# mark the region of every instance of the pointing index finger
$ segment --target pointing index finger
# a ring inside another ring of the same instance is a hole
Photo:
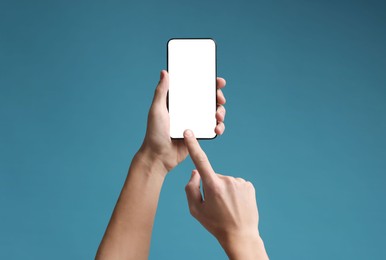
[[[212,181],[217,177],[205,153],[200,146],[192,131],[190,130],[185,130],[184,135],[184,140],[189,152],[190,156],[192,159],[201,177],[204,184],[207,184]]]

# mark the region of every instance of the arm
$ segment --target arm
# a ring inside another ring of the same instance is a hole
[[[190,130],[184,132],[184,139],[189,151],[189,153],[197,169],[192,172],[191,178],[185,189],[191,214],[211,233],[216,237],[230,259],[239,259],[243,260],[254,259],[268,259],[263,242],[259,234],[258,227],[258,211],[256,203],[254,186],[251,183],[239,178],[221,175],[214,172],[206,155]],[[201,178],[206,197],[203,200],[200,190],[200,182]]]
[[[148,258],[152,229],[160,192],[167,173],[186,158],[188,152],[183,140],[171,140],[169,130],[169,115],[167,110],[166,101],[169,84],[167,71],[161,71],[160,81],[156,89],[154,97],[149,113],[146,135],[143,144],[133,159],[125,182],[111,218],[97,253],[96,259],[132,259],[139,260]],[[219,105],[216,113],[216,117],[219,122],[215,129],[216,133],[221,135],[224,130],[224,126],[223,122],[225,114],[225,110],[223,106],[225,99],[220,88],[225,87],[225,81],[219,77],[217,80],[217,101]]]
[[[96,259],[143,259],[147,258],[148,254],[154,218],[161,188],[164,180],[164,176],[167,172],[163,165],[160,161],[155,160],[149,152],[141,148],[132,161],[128,174],[112,216],[98,251]]]

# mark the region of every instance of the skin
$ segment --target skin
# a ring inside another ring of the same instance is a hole
[[[97,252],[96,259],[148,259],[152,229],[161,189],[166,175],[187,157],[189,151],[192,152],[192,142],[186,143],[182,140],[171,140],[169,130],[170,121],[166,103],[169,82],[168,73],[163,70],[160,76],[160,80],[156,88],[153,101],[148,116],[148,121],[146,134],[142,146],[133,158],[127,177],[107,228]],[[218,123],[215,129],[216,134],[221,135],[225,129],[224,120],[226,111],[223,106],[226,101],[221,89],[225,86],[226,82],[221,78],[217,78],[217,101],[218,105],[216,116]],[[220,235],[220,231],[208,229],[212,233],[222,238],[220,243],[230,257],[242,248],[235,247],[234,240],[240,238],[241,233],[235,232],[225,232],[223,237]],[[205,223],[210,227],[209,222],[219,220],[208,217]],[[197,184],[197,173],[189,183]],[[189,187],[194,185],[188,183]]]
[[[240,178],[236,178],[215,173],[205,153],[201,148],[192,131],[186,130],[184,133],[184,140],[186,144],[190,155],[197,169],[192,172],[191,178],[185,188],[186,193],[191,214],[211,233],[215,236],[227,254],[230,259],[240,259],[244,260],[253,259],[268,259],[262,239],[260,237],[258,229],[258,211],[255,196],[255,190],[252,183]],[[200,189],[200,183],[201,179],[205,193],[205,199],[203,199]]]

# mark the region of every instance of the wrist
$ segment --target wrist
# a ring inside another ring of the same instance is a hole
[[[151,151],[151,149],[144,145],[142,145],[136,154],[134,158],[134,160],[138,161],[140,163],[147,169],[147,173],[152,175],[155,174],[160,176],[163,178],[165,178],[168,171],[161,159],[155,154]]]
[[[218,239],[221,245],[228,256],[232,260],[236,260],[240,259],[244,260],[251,259],[269,259],[265,250],[264,244],[258,232],[254,234],[247,234],[249,235],[237,234],[227,235],[222,238]]]

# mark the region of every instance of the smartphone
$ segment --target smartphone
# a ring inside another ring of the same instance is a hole
[[[197,139],[212,139],[216,137],[215,128],[217,123],[215,115],[217,106],[216,98],[216,44],[214,40],[209,38],[173,38],[168,41],[167,46],[167,68],[169,75],[168,107],[170,120],[170,135],[172,139],[182,139],[184,130],[188,129],[192,130]]]

